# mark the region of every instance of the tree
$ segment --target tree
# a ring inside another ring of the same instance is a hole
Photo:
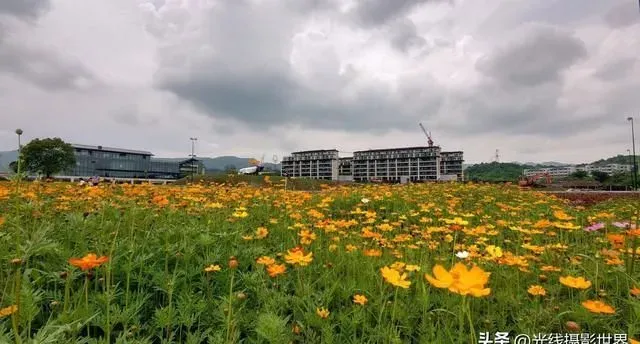
[[[22,160],[25,171],[42,173],[48,178],[55,174],[73,166],[76,162],[74,151],[73,147],[59,138],[46,138],[41,140],[36,138],[22,148]]]
[[[14,162],[10,162],[9,167],[9,168],[12,172],[17,173],[18,165],[17,161],[12,161]]]
[[[577,171],[573,173],[572,172],[571,177],[578,179],[585,179],[588,175],[589,174],[585,171]]]
[[[225,173],[233,173],[237,172],[237,169],[235,165],[231,164],[230,165],[226,165],[224,168]]]
[[[599,171],[593,171],[591,174],[593,178],[597,181],[601,183],[603,183],[609,179],[610,177],[607,173]]]

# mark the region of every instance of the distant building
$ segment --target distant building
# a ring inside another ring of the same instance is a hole
[[[535,169],[524,169],[524,176],[532,176],[543,173],[547,173],[553,177],[561,178],[570,176],[572,174],[578,171],[583,171],[590,174],[594,172],[602,172],[610,175],[618,173],[630,173],[632,165],[614,164],[609,164],[607,165],[574,165],[554,167]]]
[[[76,165],[61,174],[65,176],[76,177],[87,177],[96,176],[108,178],[134,178],[157,179],[180,179],[193,171],[196,175],[204,172],[204,166],[201,161],[194,159],[179,160],[175,159],[154,159],[152,152],[99,146],[72,144],[76,159]]]
[[[339,157],[338,150],[322,150],[295,152],[288,157],[283,158],[282,165],[282,174],[293,177],[302,177],[318,179],[368,181],[379,181],[394,182],[417,181],[463,180],[463,152],[442,152],[439,146],[425,147],[415,147],[379,149],[353,152],[353,157]]]

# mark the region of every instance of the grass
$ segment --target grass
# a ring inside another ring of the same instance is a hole
[[[476,343],[482,332],[504,331],[511,334],[564,333],[579,326],[579,332],[640,335],[640,302],[636,298],[638,233],[620,227],[635,226],[640,206],[639,200],[611,200],[580,208],[551,195],[521,191],[515,186],[440,184],[345,186],[317,186],[317,192],[287,191],[275,176],[267,181],[243,177],[237,183],[163,186],[139,185],[107,185],[89,188],[65,183],[0,183],[0,343]],[[457,262],[490,273],[484,287],[481,274],[464,275],[464,282],[477,289],[490,288],[487,295],[476,297],[437,287],[425,278],[437,264],[448,270]],[[84,257],[92,252],[109,260],[85,271],[70,263],[69,259]],[[582,305],[587,300],[600,300],[613,309],[612,314],[594,313],[597,308]],[[576,289],[577,283],[560,283],[560,277],[582,277],[588,281],[586,289]],[[536,284],[544,289],[545,295],[533,295],[527,291]],[[353,302],[356,294],[367,297],[364,305]],[[380,273],[383,267],[398,272],[396,277]],[[601,229],[586,230],[592,223],[601,223]]]

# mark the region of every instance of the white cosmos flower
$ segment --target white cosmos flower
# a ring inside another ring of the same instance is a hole
[[[469,254],[469,252],[465,251],[460,251],[456,253],[456,257],[461,258],[459,259],[464,259],[468,258]]]
[[[369,202],[370,200],[367,198],[363,198],[362,197],[361,202],[365,204]]]

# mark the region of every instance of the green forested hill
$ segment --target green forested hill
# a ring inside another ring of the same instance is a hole
[[[632,165],[633,161],[633,156],[631,155],[617,155],[617,156],[606,159],[601,159],[592,163],[592,164],[597,165],[618,164],[623,164]],[[636,156],[636,162],[640,162],[640,157]]]
[[[522,176],[524,168],[533,168],[533,166],[523,165],[515,163],[504,163],[493,162],[489,163],[483,163],[472,165],[465,170],[466,179],[474,181],[517,181]]]

